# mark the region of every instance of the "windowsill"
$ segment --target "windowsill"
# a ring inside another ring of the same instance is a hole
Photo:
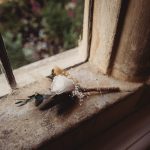
[[[59,108],[56,106],[46,111],[39,111],[33,104],[33,102],[29,103],[24,106],[20,107],[16,107],[15,103],[16,99],[27,98],[27,96],[34,94],[36,92],[42,93],[50,87],[50,81],[45,78],[40,79],[35,82],[17,90],[12,94],[5,97],[1,98],[0,113],[1,118],[0,131],[0,149],[9,149],[38,148],[48,148],[47,146],[51,147],[64,149],[70,148],[74,145],[79,144],[91,137],[97,133],[107,128],[117,121],[131,112],[135,109],[142,93],[143,89],[141,84],[130,83],[116,80],[101,74],[94,70],[94,68],[88,63],[84,64],[69,70],[70,74],[79,81],[80,85],[84,87],[120,87],[123,91],[119,93],[114,93],[102,95],[91,96],[86,99],[81,103],[78,103],[71,108],[70,108],[63,114],[59,116],[57,112]],[[46,70],[44,76],[49,74],[50,71]],[[58,65],[62,67],[61,60]],[[35,72],[40,69],[35,67]],[[30,68],[21,68],[24,69],[30,70]],[[41,71],[46,69],[44,68],[40,68]],[[124,92],[129,90],[133,92]]]

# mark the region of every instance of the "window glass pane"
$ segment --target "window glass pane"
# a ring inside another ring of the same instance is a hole
[[[17,68],[19,67],[33,62],[56,54],[72,48],[76,47],[81,36],[82,30],[83,16],[84,0],[5,0],[1,1],[0,8],[0,32],[2,33],[9,57],[12,64],[13,68]]]

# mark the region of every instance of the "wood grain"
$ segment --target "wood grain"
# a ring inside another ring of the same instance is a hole
[[[92,38],[91,51],[90,62],[96,65],[103,73],[107,73],[109,62],[111,56],[113,44],[116,32],[118,20],[119,15],[121,6],[121,0],[110,0],[112,1],[107,0],[103,0],[99,1],[100,0],[95,0],[94,8],[93,21]]]
[[[150,0],[131,0],[129,3],[128,9],[125,18],[124,24],[117,51],[117,54],[115,60],[114,66],[112,70],[112,75],[113,75],[122,79],[133,81],[142,81],[150,76],[150,25]]]
[[[120,79],[137,82],[144,82],[150,75],[150,33],[150,0],[125,0],[127,1],[115,0],[110,1],[108,0],[95,0],[93,18],[92,39],[90,55],[90,61],[93,65],[97,66],[98,70],[105,74],[111,75]]]

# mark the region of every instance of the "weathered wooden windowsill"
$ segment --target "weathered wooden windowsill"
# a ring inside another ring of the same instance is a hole
[[[86,99],[82,102],[78,102],[70,107],[60,114],[58,114],[59,106],[56,106],[48,110],[44,111],[40,111],[33,105],[33,101],[21,107],[17,107],[15,104],[16,99],[27,98],[27,96],[34,94],[36,92],[42,93],[50,87],[50,83],[49,79],[44,78],[39,80],[24,87],[16,90],[13,94],[7,96],[0,99],[1,103],[0,108],[0,149],[18,149],[41,148],[50,149],[48,148],[57,149],[68,149],[83,142],[91,137],[97,133],[107,128],[120,119],[135,109],[140,98],[142,91],[142,85],[120,81],[114,79],[101,74],[96,71],[88,62],[84,64],[69,70],[70,74],[79,81],[80,85],[84,87],[120,87],[123,91],[119,93],[115,93],[100,95],[91,96]],[[132,92],[125,92],[130,91]]]

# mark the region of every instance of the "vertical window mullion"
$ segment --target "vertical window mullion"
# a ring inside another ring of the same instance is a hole
[[[15,77],[13,73],[11,65],[8,57],[6,49],[4,43],[3,39],[0,33],[0,58],[4,72],[8,82],[12,89],[15,89],[17,84],[16,83]]]

